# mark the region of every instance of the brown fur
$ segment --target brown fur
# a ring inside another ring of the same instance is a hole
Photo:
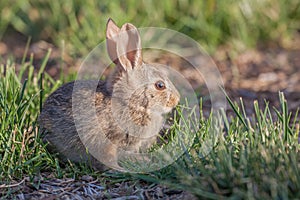
[[[110,57],[116,64],[115,70],[106,82],[92,80],[84,81],[82,80],[65,84],[49,96],[45,103],[42,111],[39,117],[39,122],[42,132],[44,141],[49,143],[48,147],[51,151],[59,153],[63,159],[67,159],[77,162],[90,162],[95,167],[101,170],[106,169],[99,161],[113,163],[111,167],[118,167],[117,161],[119,151],[129,151],[136,152],[143,151],[154,143],[163,122],[162,114],[169,112],[179,103],[179,93],[167,77],[163,74],[158,66],[144,63],[141,57],[141,47],[139,35],[137,30],[132,24],[124,24],[120,30],[110,19],[107,26],[107,46]],[[166,89],[161,91],[157,90],[154,86],[157,80],[164,81],[166,85]],[[127,54],[121,55],[116,50],[117,46],[126,50]],[[115,38],[123,34],[127,35],[127,40],[120,40]],[[91,156],[88,152],[97,152]],[[126,49],[129,45],[131,49]]]

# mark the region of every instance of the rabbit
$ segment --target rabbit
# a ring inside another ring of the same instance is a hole
[[[54,92],[46,99],[39,117],[39,124],[43,141],[48,143],[47,147],[49,151],[58,153],[63,160],[69,160],[75,162],[88,162],[95,168],[99,170],[104,170],[114,167],[118,167],[117,161],[119,151],[127,151],[137,153],[144,151],[156,142],[156,138],[163,123],[163,115],[168,113],[176,107],[180,100],[180,95],[177,89],[168,78],[162,67],[157,64],[148,64],[143,61],[142,56],[142,49],[140,36],[136,27],[130,23],[126,23],[120,29],[112,19],[109,19],[106,26],[106,39],[107,51],[110,58],[115,65],[115,68],[105,81],[99,80],[83,80],[67,83],[63,85]],[[76,102],[71,100],[75,93],[80,101]],[[76,125],[76,119],[84,121],[83,125]],[[100,157],[90,155],[93,149]],[[108,162],[115,163],[110,166],[104,164]],[[77,109],[76,116],[74,111],[75,107]],[[91,112],[87,107],[91,106]],[[85,145],[87,141],[90,145]],[[77,88],[75,92],[75,83]]]

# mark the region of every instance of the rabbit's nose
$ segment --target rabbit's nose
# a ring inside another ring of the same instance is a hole
[[[167,107],[174,107],[178,104],[180,99],[180,95],[178,94],[171,94],[167,103]]]

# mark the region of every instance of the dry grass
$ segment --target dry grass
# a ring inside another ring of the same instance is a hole
[[[161,185],[151,184],[141,181],[124,181],[116,183],[104,178],[98,179],[88,175],[83,175],[77,179],[71,178],[64,178],[60,179],[56,178],[54,174],[48,173],[44,173],[33,178],[26,177],[19,181],[14,180],[9,184],[4,184],[0,185],[0,193],[8,195],[5,197],[13,197],[17,199],[70,199],[113,199],[117,200],[134,199],[195,199],[194,196],[186,192],[178,190],[173,190]]]

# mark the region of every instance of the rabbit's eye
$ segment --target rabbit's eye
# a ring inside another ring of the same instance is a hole
[[[157,81],[155,84],[156,89],[159,90],[164,90],[166,87],[164,82],[162,81]]]

